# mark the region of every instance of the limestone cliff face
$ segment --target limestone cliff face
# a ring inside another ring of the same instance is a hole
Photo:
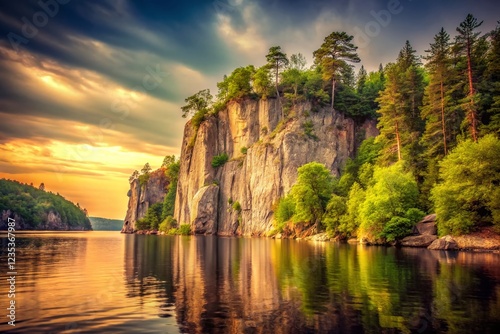
[[[121,231],[123,233],[135,233],[135,225],[136,221],[144,216],[150,206],[156,203],[163,202],[169,182],[165,174],[165,169],[161,168],[151,173],[147,182],[142,187],[140,184],[138,179],[133,180],[130,184],[130,189],[128,193],[129,198],[128,207],[123,227]]]
[[[300,103],[289,110],[290,116],[283,121],[275,99],[259,100],[247,99],[239,102],[232,102],[216,116],[209,118],[201,124],[196,134],[190,122],[186,124],[181,154],[181,163],[175,210],[175,217],[180,224],[187,223],[192,225],[193,231],[206,234],[231,235],[263,235],[273,228],[273,206],[280,197],[284,196],[295,182],[297,177],[297,168],[308,162],[317,161],[326,165],[335,175],[339,174],[341,168],[348,157],[352,157],[355,151],[356,141],[374,133],[374,123],[366,123],[356,131],[354,121],[328,108],[314,111],[310,103]],[[223,153],[229,154],[230,160],[218,169],[211,166],[212,158]],[[203,203],[203,198],[207,199],[210,203]],[[192,136],[196,136],[193,145]],[[205,188],[210,186],[210,192]]]

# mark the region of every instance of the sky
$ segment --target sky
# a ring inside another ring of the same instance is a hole
[[[458,25],[470,13],[484,22],[480,29],[484,33],[491,31],[500,19],[500,5],[498,1],[432,0],[214,0],[169,1],[93,0],[27,0],[23,1],[1,1],[0,9],[0,177],[38,185],[43,181],[47,191],[56,192],[88,209],[90,216],[124,219],[127,207],[128,176],[148,161],[154,169],[159,168],[165,155],[179,155],[185,119],[181,117],[181,108],[186,97],[208,87],[216,95],[216,83],[235,68],[252,64],[259,67],[265,63],[265,55],[271,46],[279,45],[289,55],[301,52],[312,66],[312,53],[321,46],[323,39],[333,31],[344,31],[353,36],[362,64],[369,70],[376,70],[381,63],[393,62],[407,39],[422,56],[442,26],[453,36]]]

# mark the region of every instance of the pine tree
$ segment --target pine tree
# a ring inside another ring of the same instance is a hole
[[[490,97],[490,104],[487,109],[488,123],[486,127],[486,131],[500,135],[500,20],[495,30],[490,33],[490,41],[491,45],[487,56],[488,64],[486,72],[484,77],[488,85],[487,89]]]
[[[406,123],[404,111],[402,107],[402,98],[399,87],[398,67],[394,64],[390,63],[385,68],[386,80],[385,89],[381,92],[377,101],[379,104],[379,108],[378,112],[380,115],[378,126],[380,133],[377,140],[383,144],[382,156],[382,160],[387,161],[394,161],[391,157],[395,151],[396,152],[398,161],[402,159],[402,145],[401,134],[402,128]]]
[[[428,61],[426,65],[430,78],[429,83],[425,90],[424,103],[421,112],[421,116],[426,122],[425,131],[421,139],[423,145],[426,149],[426,155],[430,157],[441,158],[447,154],[450,139],[447,129],[447,117],[450,112],[449,104],[450,104],[449,88],[450,66],[451,60],[449,55],[450,47],[450,35],[442,28],[440,32],[434,37],[434,43],[430,44],[430,49],[425,51],[429,54],[424,58]]]
[[[352,42],[353,36],[349,35],[345,32],[333,32],[323,40],[325,41],[318,50],[314,51],[313,56],[314,56],[316,65],[321,65],[323,70],[323,79],[332,81],[332,91],[331,106],[333,110],[334,105],[335,87],[340,71],[346,66],[348,61],[356,63],[360,62],[360,58],[356,52],[357,48]]]
[[[380,132],[378,140],[384,148],[379,161],[385,164],[394,162],[394,153],[397,153],[397,160],[403,160],[403,148],[410,153],[407,158],[416,157],[416,145],[422,126],[422,121],[420,117],[419,109],[422,103],[423,89],[423,77],[420,60],[415,54],[416,52],[408,41],[400,52],[396,63],[387,65],[385,69],[385,87],[376,101],[380,104],[378,112],[381,116],[378,125]]]
[[[365,85],[367,78],[367,73],[363,65],[362,65],[358,73],[357,78],[357,90],[358,94],[361,94],[365,86]]]
[[[405,45],[398,55],[397,63],[400,77],[400,89],[404,102],[404,108],[408,118],[409,118],[409,128],[414,132],[418,132],[422,130],[423,124],[420,116],[419,109],[422,103],[423,93],[424,88],[423,83],[423,74],[420,60],[409,41],[406,41]]]
[[[467,84],[468,82],[467,98],[465,102],[466,117],[473,141],[477,142],[478,136],[478,125],[477,104],[478,104],[475,87],[474,72],[473,55],[473,51],[478,39],[480,32],[475,32],[476,29],[482,25],[483,21],[479,22],[472,14],[468,14],[465,20],[456,29],[459,34],[456,38],[456,42],[460,54],[464,56],[467,62]]]
[[[267,53],[266,57],[269,68],[274,68],[275,72],[275,85],[278,102],[280,105],[280,99],[278,83],[279,83],[279,74],[282,69],[288,65],[289,61],[285,53],[283,53],[280,46],[274,46],[269,49],[268,55]],[[284,117],[282,109],[282,117]]]

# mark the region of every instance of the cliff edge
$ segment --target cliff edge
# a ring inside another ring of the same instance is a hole
[[[296,181],[297,175],[297,168],[311,161],[316,161],[325,164],[335,175],[339,175],[341,169],[347,159],[354,156],[357,144],[367,137],[377,135],[375,122],[369,121],[357,127],[353,120],[330,108],[317,108],[306,102],[299,103],[285,111],[286,116],[283,120],[277,99],[258,100],[244,99],[239,101],[232,101],[216,115],[210,116],[196,128],[191,121],[186,124],[182,146],[180,172],[175,205],[175,218],[179,224],[190,224],[193,233],[202,234],[261,236],[273,229],[273,208],[279,198],[285,195]],[[212,165],[213,158],[225,154],[230,158],[226,163],[218,167]]]
[[[147,181],[141,186],[140,181],[137,177],[130,182],[130,189],[127,194],[129,198],[126,216],[120,233],[133,233],[137,230],[135,225],[138,220],[144,217],[149,207],[156,203],[163,202],[169,182],[163,167],[158,170],[151,172]]]

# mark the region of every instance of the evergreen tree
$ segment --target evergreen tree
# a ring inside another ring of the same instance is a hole
[[[465,57],[467,64],[467,84],[468,82],[467,98],[465,101],[464,109],[466,110],[466,118],[470,131],[472,139],[477,142],[478,136],[478,117],[477,113],[478,97],[476,94],[475,86],[474,73],[473,52],[478,40],[480,32],[475,32],[476,29],[482,25],[483,21],[479,22],[472,14],[468,14],[465,20],[456,29],[459,34],[456,38],[456,45],[457,43],[459,53]]]
[[[402,98],[399,90],[398,69],[396,65],[391,63],[387,65],[385,70],[386,74],[386,81],[385,88],[381,93],[377,101],[380,107],[378,111],[380,115],[378,125],[381,134],[377,137],[377,141],[383,145],[382,155],[381,157],[383,161],[393,162],[395,160],[392,157],[394,153],[397,153],[397,161],[402,160],[402,134],[405,130],[406,121],[404,111],[402,107]]]
[[[398,161],[403,159],[403,149],[410,153],[406,158],[411,158],[416,157],[416,143],[422,127],[422,122],[418,111],[422,103],[423,89],[423,75],[420,62],[408,40],[401,51],[395,64],[388,64],[385,70],[385,87],[377,100],[379,104],[379,112],[380,116],[378,126],[380,133],[378,140],[384,147],[381,157],[381,162],[387,164],[395,161],[395,152]]]
[[[440,32],[434,37],[434,43],[430,44],[430,49],[425,51],[429,54],[425,59],[428,61],[426,65],[430,79],[429,83],[425,90],[424,105],[422,108],[421,115],[426,122],[426,128],[421,140],[426,150],[426,155],[430,157],[439,158],[447,154],[450,140],[447,129],[447,117],[450,112],[449,104],[450,104],[449,88],[450,64],[451,60],[449,55],[450,45],[450,35],[442,28]]]
[[[269,49],[267,56],[266,54],[267,64],[269,67],[274,69],[275,75],[275,85],[278,102],[280,105],[280,97],[278,84],[279,82],[279,74],[281,70],[287,66],[289,62],[287,57],[285,53],[283,53],[280,46],[274,46]],[[283,109],[282,111],[282,118],[283,116]]]
[[[360,94],[361,94],[365,86],[367,78],[367,73],[363,65],[362,65],[358,73],[357,78],[357,93]]]
[[[491,45],[487,56],[488,64],[487,69],[484,77],[488,85],[487,89],[490,97],[490,103],[487,110],[488,125],[486,127],[486,131],[500,135],[500,20],[495,30],[490,33],[490,41]]]
[[[321,65],[323,72],[323,78],[328,81],[332,80],[332,90],[331,107],[334,108],[335,89],[336,81],[338,78],[340,71],[347,65],[347,61],[356,63],[360,62],[360,58],[356,52],[357,48],[352,42],[353,36],[348,35],[346,32],[333,32],[325,38],[324,42],[318,50],[314,51],[315,64]]]

